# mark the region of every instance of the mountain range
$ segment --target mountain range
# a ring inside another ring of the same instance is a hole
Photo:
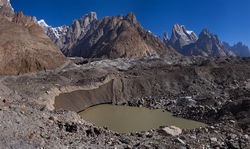
[[[221,57],[230,56],[249,56],[249,48],[241,43],[239,43],[234,46],[230,47],[221,42],[217,35],[210,33],[208,29],[203,29],[201,33],[197,36],[194,31],[187,30],[185,26],[177,24],[173,26],[171,38],[169,39],[167,32],[164,32],[163,41],[150,32],[144,29],[136,19],[135,14],[130,13],[126,16],[120,15],[112,17],[105,17],[99,21],[95,12],[90,12],[78,20],[74,20],[71,26],[62,26],[54,28],[46,24],[47,23],[43,20],[38,21],[38,24],[42,27],[45,32],[58,46],[65,55],[70,57],[99,58],[117,58],[121,57],[128,58],[142,56],[147,56],[155,54],[162,54],[179,55],[173,50],[175,49],[179,53],[186,56],[217,56]],[[162,45],[164,41],[165,45]]]
[[[230,50],[234,53],[235,53],[235,55],[243,57],[250,57],[250,51],[249,47],[245,45],[241,42],[236,43],[235,45],[231,46],[226,42],[223,42],[224,47]]]
[[[80,19],[73,21],[72,26],[64,27],[68,30],[57,36],[61,38],[59,38],[55,38],[54,30],[57,30],[57,28],[53,28],[49,26],[43,21],[37,21],[51,39],[57,44],[65,55],[71,57],[98,58],[128,58],[144,56],[148,56],[156,54],[168,54],[169,56],[180,55],[172,47],[167,45],[159,38],[150,32],[144,29],[136,19],[135,15],[131,12],[125,16],[121,15],[110,17],[105,17],[101,20],[97,20],[96,13],[91,12]]]
[[[198,36],[192,31],[186,29],[186,27],[177,24],[173,26],[171,38],[169,40],[167,32],[164,36],[163,40],[144,28],[137,20],[135,15],[131,12],[124,16],[120,15],[98,19],[96,12],[91,12],[78,19],[73,21],[72,25],[68,26],[64,25],[56,28],[50,26],[43,20],[37,21],[35,17],[25,16],[22,12],[16,13],[8,0],[0,0],[0,57],[1,61],[0,66],[0,75],[11,74],[18,74],[35,72],[43,70],[55,69],[61,66],[67,62],[66,57],[101,58],[115,59],[118,58],[131,58],[145,56],[149,56],[157,54],[164,54],[170,56],[184,55],[189,56],[250,56],[249,48],[240,42],[232,46],[224,42],[222,43],[217,35],[210,33],[208,29],[204,29]]]
[[[168,45],[170,45],[175,48],[178,52],[186,56],[193,56],[191,55],[198,56],[217,56],[221,57],[230,56],[235,56],[234,52],[224,46],[222,42],[220,41],[218,36],[214,34],[210,33],[208,29],[203,29],[201,33],[200,32],[199,37],[192,31],[186,30],[185,26],[180,26],[179,24],[175,24],[172,30],[172,34],[171,39],[168,39],[164,38],[164,42]]]

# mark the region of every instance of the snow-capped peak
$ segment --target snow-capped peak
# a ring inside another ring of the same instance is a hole
[[[42,19],[37,22],[47,35],[54,41],[55,41],[63,36],[65,36],[68,30],[68,26],[64,26],[56,27],[54,28],[46,23],[45,20]]]
[[[50,26],[45,22],[46,21],[42,19],[38,21],[38,24],[43,28],[48,28]]]
[[[187,30],[186,31],[190,36],[193,32],[194,31]]]

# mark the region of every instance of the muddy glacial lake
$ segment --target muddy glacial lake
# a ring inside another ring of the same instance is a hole
[[[206,124],[199,122],[182,118],[175,117],[169,112],[165,111],[161,109],[151,110],[147,108],[141,107],[137,107],[121,106],[106,104],[101,105],[93,106],[79,113],[80,116],[85,120],[94,124],[98,126],[106,127],[111,130],[120,133],[127,133],[134,132],[147,131],[153,128],[157,129],[161,126],[176,126],[183,129],[191,129],[206,126]]]

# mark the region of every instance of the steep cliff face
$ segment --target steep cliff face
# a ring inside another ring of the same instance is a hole
[[[22,12],[14,14],[11,20],[0,14],[0,75],[18,74],[29,73],[45,70],[58,68],[67,62],[66,58],[57,47],[46,35],[40,27],[36,23],[36,19],[29,16],[25,16]]]
[[[78,56],[86,58],[121,58],[119,57],[128,58],[153,55],[154,54],[158,54],[179,55],[172,47],[166,46],[162,40],[143,28],[137,21],[135,15],[131,12],[126,16],[121,15],[112,17],[106,17],[93,23],[85,36],[71,48],[66,53],[67,56]]]

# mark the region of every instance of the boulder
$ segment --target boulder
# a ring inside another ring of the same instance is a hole
[[[179,128],[175,126],[171,126],[167,127],[164,127],[160,129],[160,132],[165,135],[172,136],[177,136],[181,134],[182,133],[182,129]]]

